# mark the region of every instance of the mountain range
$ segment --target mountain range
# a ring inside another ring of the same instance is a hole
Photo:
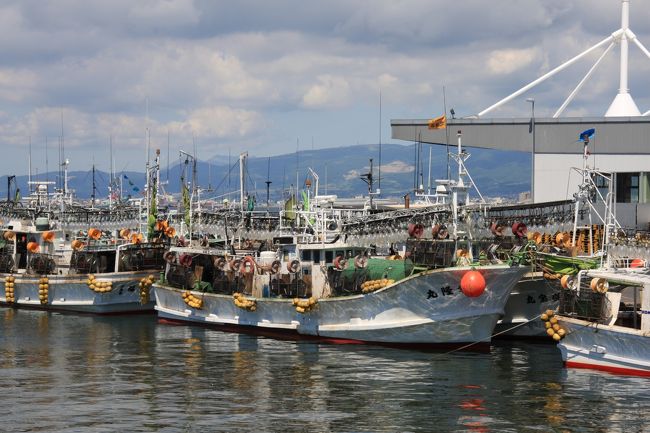
[[[372,157],[374,188],[380,187],[382,198],[400,198],[414,190],[416,182],[427,187],[429,177],[433,180],[447,177],[448,158],[451,177],[456,177],[457,163],[453,158],[449,158],[445,146],[414,143],[409,145],[386,144],[378,145],[357,145],[300,151],[296,153],[265,157],[247,157],[245,180],[247,191],[255,196],[258,202],[266,201],[267,187],[266,182],[270,181],[269,194],[271,200],[276,200],[297,183],[303,189],[311,168],[319,177],[320,194],[335,194],[340,197],[353,197],[368,194],[368,185],[360,177],[370,172],[370,161]],[[466,162],[466,167],[482,195],[489,197],[515,198],[519,193],[530,190],[530,155],[525,153],[473,148],[468,150],[471,156]],[[237,198],[239,189],[239,168],[238,157],[233,157],[230,162],[228,157],[216,156],[207,161],[198,161],[196,166],[197,184],[202,189],[201,198]],[[180,190],[182,176],[189,182],[192,178],[192,159],[185,163],[178,163],[169,167],[162,167],[160,175],[163,190],[169,194],[178,194]],[[93,191],[93,169],[86,171],[69,171],[68,184],[78,198],[90,198]],[[122,172],[115,175],[121,182],[124,196],[140,197],[144,189],[145,177],[144,172]],[[110,174],[102,171],[94,171],[95,197],[107,198]],[[28,176],[16,176],[16,183],[22,195],[26,195]],[[38,175],[38,180],[49,180],[61,184],[59,172]],[[0,178],[0,197],[7,197],[7,175]],[[381,157],[381,175],[377,168]],[[453,145],[449,151],[456,151]]]

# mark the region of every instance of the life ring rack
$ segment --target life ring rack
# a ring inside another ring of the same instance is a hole
[[[300,269],[301,265],[300,266],[300,261],[296,259],[294,259],[287,263],[287,269],[289,273],[293,274],[297,273]]]
[[[334,267],[338,270],[342,270],[346,267],[347,261],[342,255],[339,255],[334,258],[333,263]]]
[[[241,260],[239,269],[242,274],[248,275],[254,273],[257,264],[256,263],[252,256],[248,255]]]

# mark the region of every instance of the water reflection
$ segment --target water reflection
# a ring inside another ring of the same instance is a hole
[[[238,334],[227,334],[199,327],[158,325],[152,316],[108,317],[77,316],[6,309],[0,311],[2,327],[0,334],[0,403],[5,410],[2,431],[174,431],[391,432],[400,431],[481,432],[527,432],[552,431],[639,432],[649,425],[647,379],[614,376],[597,372],[563,369],[557,348],[548,344],[498,343],[490,354],[474,353],[437,354],[363,346],[338,346],[273,340]]]

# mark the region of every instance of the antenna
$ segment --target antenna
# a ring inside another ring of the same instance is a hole
[[[268,159],[267,174],[266,186],[267,198],[266,197],[267,210],[268,210],[270,198],[270,186],[272,182],[270,180],[270,158],[271,160],[270,156]]]
[[[372,189],[373,185],[373,159],[371,158],[369,159],[370,163],[370,168],[368,173],[360,176],[361,179],[368,184],[368,192],[370,199],[370,208],[372,208],[373,202],[373,193]]]
[[[28,164],[29,168],[28,166],[29,171],[28,176],[28,190],[31,195],[32,181],[32,163],[31,146],[32,148],[31,134],[29,137],[29,145]]]
[[[96,194],[95,172],[95,166],[93,163],[92,170],[92,196],[91,194],[92,202],[92,207],[94,207]]]
[[[446,125],[445,128],[446,141],[447,163],[447,180],[451,179],[450,166],[450,159],[449,136],[449,129]],[[443,87],[443,105],[445,116],[447,112],[446,105],[446,89],[444,85]],[[455,114],[453,109],[453,107],[451,111],[452,117],[453,119]]]
[[[46,182],[49,182],[48,155],[48,139],[46,135],[45,140],[45,166],[46,178]]]
[[[379,90],[379,147],[378,170],[378,179],[377,194],[380,194],[381,186],[381,164],[382,158],[381,160],[382,154],[382,136],[381,132],[382,126],[381,124],[382,120],[382,100],[381,87]]]
[[[62,109],[60,113],[61,121],[61,127],[60,148],[60,164],[64,163],[66,159],[65,158],[65,154],[64,133],[63,113]],[[66,193],[65,188],[65,184],[64,187],[64,194]],[[61,168],[59,168],[60,172],[60,177],[61,175]]]
[[[110,146],[110,181],[111,189],[114,181],[114,174],[113,153],[113,144],[112,133],[109,138]]]

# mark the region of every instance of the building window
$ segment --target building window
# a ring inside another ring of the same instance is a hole
[[[639,173],[616,173],[616,195],[618,203],[639,203]]]

